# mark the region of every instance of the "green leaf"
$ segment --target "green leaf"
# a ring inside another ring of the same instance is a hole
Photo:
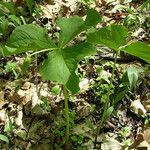
[[[2,9],[1,12],[2,10],[4,15],[6,12],[11,14],[15,14],[15,6],[13,2],[0,2],[0,4],[2,5]]]
[[[32,57],[28,56],[24,59],[23,65],[22,63],[21,69],[24,74],[27,74],[29,70],[29,67],[31,63],[31,58]]]
[[[3,57],[4,57],[3,49],[1,45],[0,46],[0,58]]]
[[[72,47],[57,50],[49,53],[48,58],[49,59],[45,60],[41,68],[40,72],[43,78],[46,80],[56,81],[61,84],[66,85],[69,90],[73,93],[74,93],[78,92],[79,88],[79,79],[75,72],[78,62],[82,60],[85,56],[92,55],[93,55],[97,52],[96,51],[94,46],[88,43],[80,43],[82,44],[78,44]]]
[[[70,41],[77,35],[81,32],[83,28],[84,22],[85,21],[81,20],[83,19],[77,16],[75,16],[68,19],[66,18],[60,18],[57,22],[58,26],[62,29],[61,30],[59,38],[59,47],[63,47],[64,46]]]
[[[15,26],[21,25],[21,21],[20,17],[18,17],[14,15],[9,15],[9,19],[15,24]]]
[[[5,141],[3,142],[9,143],[9,139],[4,135],[0,134],[0,140]]]
[[[32,14],[34,2],[34,0],[25,0],[29,9],[30,13],[31,14]]]
[[[150,63],[150,46],[148,44],[141,42],[137,41],[139,42],[134,42],[126,45],[120,48],[121,51],[124,51],[130,54],[140,58],[144,60],[149,63]]]
[[[58,44],[61,48],[63,47],[74,38],[81,32],[91,27],[96,25],[97,23],[101,21],[101,19],[98,12],[96,10],[92,9],[88,10],[87,16],[85,21],[84,22],[82,18],[78,16],[74,16],[70,18],[59,18],[57,22],[59,27],[61,28],[61,30],[59,38],[59,44]]]
[[[122,91],[118,91],[114,98],[114,105],[116,105],[121,99],[122,101],[123,96],[124,97],[128,90],[127,86],[126,85],[125,87],[120,90]]]
[[[1,18],[0,23],[0,33],[5,34],[6,30],[7,31],[9,24],[8,20],[3,18]]]
[[[58,51],[53,51],[48,54],[48,59],[44,61],[43,65],[42,66],[41,71],[40,71],[43,78],[46,80],[56,81],[61,84],[66,84],[67,81],[71,73],[70,72],[67,66],[61,50],[56,50]]]
[[[17,53],[17,48],[12,48],[5,46],[1,45],[0,48],[0,56],[4,56],[3,57],[15,54]],[[18,53],[19,53],[19,52],[18,51]]]
[[[106,122],[112,113],[114,109],[114,107],[112,106],[110,107],[106,110],[104,118],[104,122]]]
[[[126,37],[128,36],[128,32],[126,28],[124,26],[120,25],[109,25],[111,26],[104,27],[93,33],[90,33],[88,36],[88,42],[95,44],[101,44],[106,46],[114,50],[118,51],[119,47],[124,45],[126,42]]]
[[[56,95],[60,94],[61,89],[59,85],[56,85],[51,89],[52,95]]]
[[[89,9],[87,12],[87,16],[85,22],[85,26],[84,24],[85,28],[90,28],[92,26],[96,26],[100,21],[101,23],[101,18],[98,12],[94,9]]]
[[[131,67],[127,69],[127,74],[129,82],[130,90],[133,91],[133,90],[136,86],[137,80],[138,80],[138,76],[139,70],[138,72],[137,68],[133,67]]]
[[[79,84],[79,77],[75,74],[77,73],[72,72],[72,73],[69,78],[67,83],[66,84],[67,89],[69,89],[73,94],[77,93],[80,89]]]
[[[6,45],[3,49],[3,52],[5,56],[7,55],[18,54],[23,52],[32,51],[30,50],[34,51],[44,49],[54,48],[55,47],[54,43],[50,40],[46,31],[46,30],[38,26],[31,24],[27,24],[29,25],[23,25],[16,27],[16,28],[10,36],[10,37]]]
[[[9,118],[5,125],[4,130],[4,132],[8,133],[12,132],[13,129],[13,125],[10,119],[11,118]]]
[[[24,140],[26,140],[27,134],[27,132],[23,130],[17,130],[17,133],[16,133],[18,137],[19,137]]]
[[[146,8],[150,5],[150,0],[148,0],[144,2],[140,7],[141,11],[142,10]]]

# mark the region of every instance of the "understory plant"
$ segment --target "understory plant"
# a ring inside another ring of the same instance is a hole
[[[78,16],[74,16],[69,18],[60,18],[57,20],[57,24],[60,28],[60,32],[59,36],[58,43],[54,43],[47,34],[46,30],[36,25],[32,24],[21,25],[14,30],[10,36],[6,44],[0,46],[0,55],[4,57],[25,52],[32,52],[32,56],[35,54],[43,52],[48,52],[48,58],[44,60],[41,64],[39,72],[44,80],[55,81],[62,85],[63,92],[64,96],[65,109],[66,127],[66,135],[65,139],[66,145],[66,150],[68,145],[69,133],[69,110],[68,105],[69,93],[74,94],[80,90],[79,85],[79,78],[77,75],[76,71],[78,63],[86,56],[96,55],[96,45],[104,45],[115,51],[115,59],[109,85],[109,90],[107,94],[107,99],[104,105],[102,117],[99,123],[97,128],[97,132],[95,138],[95,147],[96,149],[97,137],[103,124],[108,118],[114,110],[114,106],[110,105],[110,101],[111,89],[114,77],[116,66],[117,57],[120,51],[124,51],[130,54],[138,57],[150,63],[150,46],[145,43],[137,41],[131,41],[127,42],[128,32],[124,26],[120,25],[112,25],[101,28],[97,30],[93,30],[93,29],[89,32],[86,40],[71,46],[67,45],[78,35],[82,32],[96,26],[101,20],[98,12],[93,9],[88,10],[86,19],[84,20]]]
[[[111,77],[109,84],[109,91],[107,92],[107,96],[106,101],[103,108],[103,112],[101,120],[100,119],[99,124],[97,127],[97,132],[96,132],[94,148],[96,148],[97,138],[101,128],[102,128],[103,123],[107,120],[112,113],[114,109],[114,107],[110,102],[110,95],[112,94],[111,91],[113,84],[114,75],[116,67],[117,57],[121,50],[122,51],[123,51],[130,54],[140,58],[149,63],[150,63],[150,46],[147,44],[143,42],[137,41],[127,41],[128,34],[128,30],[123,26],[121,25],[117,25],[113,24],[99,29],[88,34],[87,41],[94,44],[95,46],[98,45],[104,45],[108,47],[113,50],[115,54],[115,58],[113,67]],[[129,80],[131,80],[130,78]]]
[[[87,10],[87,16],[85,20],[78,16],[74,16],[69,18],[60,18],[57,20],[57,24],[60,28],[60,32],[59,36],[58,43],[53,42],[48,35],[46,30],[36,25],[32,24],[28,24],[17,27],[15,29],[10,36],[6,44],[0,46],[1,57],[2,56],[4,57],[25,52],[32,52],[31,56],[38,53],[44,52],[48,51],[48,58],[44,60],[41,65],[39,72],[44,80],[54,81],[62,85],[63,92],[64,96],[65,109],[66,127],[66,131],[65,144],[67,149],[69,134],[69,107],[68,109],[69,90],[73,94],[77,93],[80,90],[79,85],[79,77],[77,76],[76,69],[79,62],[86,56],[95,55],[96,51],[95,46],[87,41],[83,41],[78,44],[73,45],[68,47],[68,43],[73,40],[76,36],[82,32],[87,30],[92,27],[95,27],[101,20],[98,12],[93,9]]]

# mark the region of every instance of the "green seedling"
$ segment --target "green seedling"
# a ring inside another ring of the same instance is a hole
[[[125,127],[120,131],[119,135],[121,138],[125,138],[129,137],[129,136],[131,132],[131,127]]]
[[[61,89],[59,85],[54,86],[51,90],[51,91],[53,95],[57,95],[60,94]]]
[[[6,66],[5,65],[5,70],[7,73],[11,73],[11,71],[14,75],[16,80],[18,77],[18,75],[16,71],[17,63],[15,62],[10,62],[12,61],[8,62]]]
[[[131,127],[124,127],[119,133],[120,138],[123,140],[123,147],[124,149],[130,145],[131,145],[131,139],[129,139],[129,137],[131,133]]]

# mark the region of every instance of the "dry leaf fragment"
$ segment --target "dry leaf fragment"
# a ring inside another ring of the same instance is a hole
[[[146,116],[146,110],[139,99],[138,99],[136,100],[135,100],[131,103],[130,108],[134,113],[141,117],[142,115],[142,117]]]
[[[144,140],[148,143],[150,144],[150,127],[144,131],[144,135],[142,136],[144,136]]]
[[[23,90],[28,90],[30,88],[31,84],[30,82],[25,82],[21,88]]]
[[[2,110],[0,110],[0,125],[4,125],[4,124],[6,120],[6,113],[4,109]]]
[[[148,141],[144,141],[140,143],[139,146],[138,145],[136,149],[139,150],[150,150],[150,145],[146,142]]]
[[[86,92],[84,91],[88,90],[89,86],[89,80],[85,78],[85,79],[80,82],[79,85],[81,92]]]
[[[148,112],[150,112],[150,99],[146,100],[145,99],[142,103],[143,105],[147,111]]]
[[[122,146],[123,145],[116,140],[116,139],[108,137],[107,136],[104,142],[103,140],[102,149],[103,150],[120,150]]]
[[[18,94],[19,93],[15,93],[12,95],[8,95],[8,98],[10,102],[18,104],[22,104],[23,100],[24,102],[25,97]]]

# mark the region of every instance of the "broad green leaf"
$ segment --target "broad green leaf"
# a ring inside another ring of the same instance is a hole
[[[5,136],[6,135],[0,134],[0,140],[5,141],[3,142],[9,143],[9,139]]]
[[[66,84],[66,83],[68,79],[71,74],[68,67],[67,66],[61,50],[56,50],[58,51],[53,51],[48,54],[48,59],[44,61],[43,65],[42,66],[41,71],[40,71],[43,78],[46,80],[56,81],[61,84]]]
[[[82,44],[75,45],[75,46],[63,49],[60,49],[49,53],[48,58],[49,59],[45,60],[41,68],[40,72],[43,78],[46,80],[56,81],[61,84],[66,85],[69,90],[73,93],[76,93],[79,89],[79,79],[75,72],[78,62],[84,58],[85,56],[94,55],[96,52],[95,47],[92,46],[92,44],[86,43],[80,43]]]
[[[148,44],[141,42],[137,41],[139,42],[134,42],[126,45],[120,48],[121,51],[124,51],[130,54],[140,58],[144,60],[149,63],[150,63],[150,46]]]
[[[85,22],[85,26],[84,24],[85,28],[89,28],[89,27],[97,25],[100,21],[101,23],[101,18],[98,12],[94,9],[89,9],[87,12],[87,16]]]
[[[68,18],[59,18],[57,22],[59,27],[61,28],[61,30],[59,38],[59,44],[58,44],[61,48],[63,47],[74,38],[81,32],[91,27],[96,25],[97,23],[101,21],[100,15],[99,14],[96,10],[92,9],[89,9],[87,13],[87,16],[85,21],[84,22],[82,18],[78,16],[74,16],[70,18],[66,19]]]
[[[88,36],[88,42],[95,44],[101,44],[106,46],[114,50],[118,51],[120,46],[122,46],[126,43],[126,39],[128,35],[128,31],[127,30],[124,26],[120,25],[109,25],[111,26],[104,27],[93,33],[90,33]]]
[[[16,27],[16,28],[10,36],[10,37],[6,45],[7,46],[3,48],[3,52],[5,56],[8,55],[14,54],[18,54],[23,52],[39,50],[44,49],[54,48],[55,47],[54,43],[50,40],[46,31],[46,30],[38,26],[31,24],[27,24],[29,25],[23,25]]]
[[[59,47],[63,47],[64,46],[76,36],[82,31],[84,23],[83,19],[78,16],[73,16],[73,17],[66,19],[68,18],[60,18],[57,22],[58,25],[61,29],[59,39]]]

